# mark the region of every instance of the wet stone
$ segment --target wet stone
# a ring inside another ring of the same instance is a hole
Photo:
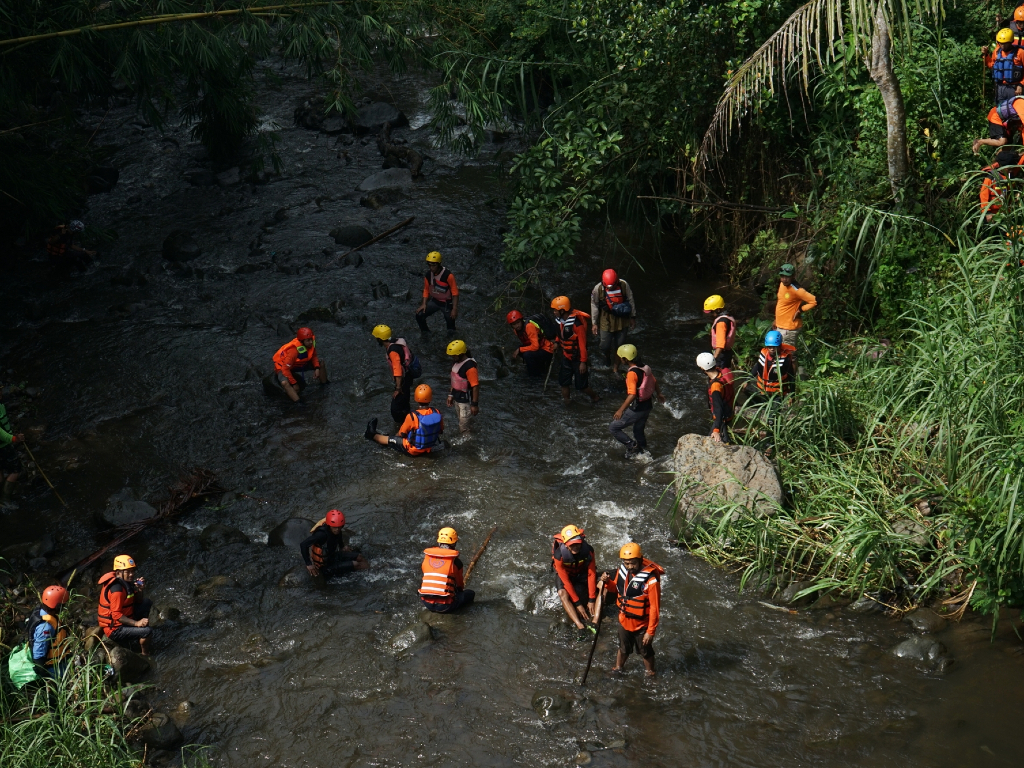
[[[142,728],[139,733],[142,740],[147,746],[153,749],[171,749],[183,741],[182,735],[172,719],[166,713],[158,712],[152,716],[151,722]]]
[[[329,233],[334,239],[336,244],[351,247],[356,247],[365,243],[372,239],[373,235],[368,229],[362,226],[354,225],[336,227]]]
[[[278,583],[278,588],[294,588],[304,586],[310,579],[309,575],[304,566],[297,566],[286,572],[279,580]]]
[[[375,102],[359,109],[353,121],[353,125],[359,133],[380,133],[385,123],[390,123],[393,129],[409,124],[406,115],[394,106],[385,102]]]
[[[55,549],[55,544],[52,534],[46,533],[36,542],[32,545],[27,554],[31,557],[37,558],[40,557],[46,557],[52,554]]]
[[[345,255],[341,262],[341,266],[346,266],[359,267],[364,263],[362,255],[358,253],[350,253]]]
[[[241,530],[219,523],[205,527],[200,535],[200,542],[203,549],[209,551],[221,548],[233,544],[249,543],[249,539]]]
[[[891,650],[892,654],[898,658],[917,663],[935,663],[949,656],[946,647],[941,643],[929,637],[917,636],[905,640],[898,644]]]
[[[146,502],[134,499],[132,493],[129,489],[125,489],[109,498],[108,505],[101,515],[103,522],[115,527],[133,524],[157,515],[157,510]]]
[[[802,581],[789,584],[779,595],[779,600],[784,604],[796,606],[809,605],[813,598],[813,594],[797,598],[797,596],[800,592],[813,586],[813,583],[809,581]]]
[[[111,666],[122,682],[130,684],[138,682],[151,670],[151,664],[146,658],[126,648],[116,645],[108,645],[108,656]]]
[[[849,610],[858,613],[866,614],[883,612],[884,608],[878,601],[863,596],[849,606]]]
[[[215,185],[217,181],[216,177],[211,170],[203,168],[186,170],[184,176],[192,186],[203,187],[210,187]]]
[[[310,535],[310,530],[313,526],[313,521],[303,518],[291,518],[276,526],[268,535],[268,546],[296,547]]]
[[[926,608],[922,608],[914,611],[905,616],[903,620],[910,625],[917,632],[925,634],[941,632],[947,625],[947,620]]]
[[[391,648],[400,652],[431,641],[433,636],[430,627],[426,624],[422,622],[416,622],[395,635],[391,642]]]
[[[197,596],[204,595],[208,595],[222,589],[231,589],[239,587],[239,583],[232,577],[223,575],[219,575],[210,578],[197,585],[193,590],[193,594]]]
[[[572,706],[572,702],[560,691],[547,689],[543,689],[534,693],[531,704],[535,712],[542,718],[560,717],[568,714]]]
[[[162,255],[165,260],[173,262],[184,262],[196,259],[203,251],[199,244],[187,230],[179,229],[171,232],[165,239],[162,246]]]
[[[241,179],[239,167],[234,167],[223,172],[216,174],[217,184],[223,187],[235,185],[239,183]]]
[[[358,187],[358,191],[369,192],[381,189],[400,187],[406,187],[413,184],[413,178],[410,170],[401,168],[391,168],[375,174],[365,179]]]

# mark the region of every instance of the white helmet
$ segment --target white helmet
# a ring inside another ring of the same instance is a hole
[[[697,356],[696,361],[697,364],[702,370],[709,371],[715,368],[717,364],[715,356],[712,353],[706,352]]]

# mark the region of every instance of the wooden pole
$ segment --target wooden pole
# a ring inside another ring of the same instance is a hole
[[[599,637],[602,618],[603,600],[605,591],[603,582],[599,587],[600,590],[595,607],[595,615],[596,627],[594,639],[589,653],[587,663],[581,681],[581,686],[585,685],[591,666],[597,643]]]
[[[544,385],[543,392],[546,393],[547,388],[553,366],[555,354],[553,350],[551,362],[549,364],[549,368],[545,380]],[[558,348],[560,352],[560,345]]]
[[[47,476],[32,453],[27,443],[21,443],[25,448],[30,458],[50,488],[64,507],[68,506],[65,500],[61,496]]]
[[[360,250],[379,241],[410,224],[414,221],[415,216],[409,218],[388,230],[374,237],[368,241],[350,250],[338,258],[342,260],[350,254]]]
[[[489,533],[467,568],[464,578],[464,584],[468,582],[472,572],[476,564],[488,545],[491,538],[497,529],[497,526],[494,526]]]

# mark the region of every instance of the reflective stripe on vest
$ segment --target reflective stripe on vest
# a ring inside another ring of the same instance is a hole
[[[559,328],[559,338],[563,351],[569,353],[569,356],[574,356],[576,352],[578,345],[575,333],[576,316],[571,314],[563,319],[555,318]]]
[[[450,374],[451,389],[462,392],[468,392],[471,387],[468,378],[462,375],[461,371],[462,367],[471,362],[475,364],[477,362],[472,357],[467,359],[453,364]]]
[[[618,606],[621,614],[629,618],[645,621],[649,618],[649,605],[646,591],[648,580],[654,575],[650,565],[631,576],[621,563],[615,580],[618,593]]]
[[[757,376],[757,385],[760,390],[766,393],[777,393],[788,388],[790,381],[788,373],[782,373],[782,367],[788,355],[784,353],[777,359],[772,358],[771,354],[766,348],[761,351],[759,359],[759,372]]]
[[[441,271],[436,275],[432,272],[427,272],[427,277],[429,284],[429,293],[432,298],[442,303],[446,303],[452,299],[452,294],[449,279],[451,272],[446,268],[442,267]]]
[[[714,329],[720,321],[727,321],[728,325],[728,329],[725,341],[725,349],[731,350],[733,347],[737,324],[734,318],[726,314],[721,314],[715,318],[712,328],[711,340],[712,349],[715,349],[715,336]]]
[[[622,303],[625,299],[624,298],[623,291],[621,287],[621,283],[617,283],[618,287],[617,289],[607,285],[602,286],[605,298],[605,302],[609,309],[613,309],[614,305]]]
[[[421,566],[423,577],[419,592],[421,596],[445,598],[450,598],[455,592],[454,570],[455,571],[454,561],[460,553],[456,550],[447,550],[437,547],[433,547],[423,551],[425,556]]]
[[[421,410],[417,410],[412,413],[417,422],[416,428],[409,433],[408,440],[415,448],[423,450],[431,448],[436,444],[441,431],[442,415],[436,408],[431,407],[425,413]]]
[[[116,576],[114,572],[108,572],[97,582],[101,585],[98,609],[98,623],[107,636],[123,625],[120,621],[113,618],[110,604],[109,591],[115,584],[120,584],[124,589],[125,597],[122,603],[122,613],[130,616],[134,603],[135,595],[130,586],[122,579]]]

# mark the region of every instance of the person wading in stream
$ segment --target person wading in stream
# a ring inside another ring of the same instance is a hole
[[[311,529],[311,535],[298,546],[308,572],[314,577],[322,576],[326,579],[351,573],[357,570],[368,570],[371,564],[360,554],[355,552],[345,543],[343,531],[346,522],[344,514],[339,510],[330,510],[325,517]]]
[[[664,403],[665,399],[661,392],[660,387],[649,366],[637,359],[638,353],[636,347],[631,344],[624,344],[617,349],[616,354],[619,364],[627,368],[626,379],[627,396],[613,417],[608,429],[616,440],[626,446],[626,458],[630,459],[646,451],[647,445],[645,430],[647,420],[653,408],[653,400],[655,393],[660,403]],[[623,430],[632,425],[633,439],[628,438]]]
[[[449,334],[454,334],[456,327],[455,321],[458,315],[459,292],[454,275],[445,267],[441,265],[442,257],[439,251],[432,251],[427,256],[428,270],[424,277],[424,285],[422,301],[417,310],[415,317],[422,333],[429,333],[426,318],[439,311],[443,313]]]
[[[299,402],[301,391],[306,387],[305,372],[312,369],[314,379],[321,384],[327,384],[326,370],[317,353],[314,333],[309,327],[302,327],[296,333],[296,338],[281,347],[273,356],[276,382],[293,402]]]
[[[541,324],[542,320],[538,317],[527,320],[519,310],[511,310],[505,319],[521,344],[512,354],[512,358],[522,357],[526,367],[527,376],[543,378],[551,365],[554,345]],[[557,332],[552,328],[552,336]],[[552,323],[548,318],[547,323]]]
[[[626,343],[627,333],[636,327],[636,307],[632,290],[628,283],[619,277],[614,269],[605,269],[602,275],[602,279],[591,291],[591,308],[592,334],[599,337],[599,347],[607,362],[612,368],[614,373],[618,373],[620,365],[619,359],[612,352]]]
[[[390,409],[392,417],[396,425],[401,425],[412,410],[410,400],[414,380],[423,374],[419,359],[412,351],[404,338],[394,339],[392,330],[388,325],[379,324],[372,330],[372,335],[384,350],[389,371],[394,381],[394,389],[392,393]]]
[[[153,603],[142,596],[145,580],[135,577],[136,562],[128,555],[121,554],[114,558],[113,570],[105,574],[99,579],[100,591],[98,609],[98,622],[106,637],[122,646],[129,646],[135,641],[139,642],[141,655],[149,656],[153,630],[149,625],[149,614]]]
[[[731,373],[721,368],[717,363],[715,356],[710,353],[701,353],[696,360],[697,364],[705,373],[709,379],[708,394],[709,405],[713,419],[712,432],[712,438],[718,442],[729,444],[728,426],[734,414],[734,388]]]
[[[556,586],[560,600],[567,615],[579,630],[594,629],[587,623],[593,621],[597,591],[596,559],[594,550],[585,540],[584,530],[570,524],[563,528],[560,533],[555,535],[552,550],[552,567],[556,574]]]
[[[0,384],[0,492],[0,500],[10,499],[13,495],[16,484],[22,470],[21,460],[15,445],[25,442],[24,434],[14,432],[7,413],[6,407],[2,401],[4,385]]]
[[[476,361],[472,358],[465,342],[461,340],[454,340],[447,346],[447,356],[454,358],[450,374],[450,390],[447,400],[448,407],[456,406],[460,432],[468,432],[471,418],[479,414],[479,374]]]
[[[780,282],[777,294],[774,329],[781,331],[784,342],[795,347],[797,338],[803,323],[800,315],[813,309],[817,306],[816,298],[797,284],[794,279],[795,267],[791,264],[783,264],[780,269]]]
[[[423,384],[416,387],[413,397],[419,406],[408,415],[399,430],[397,435],[391,436],[377,434],[377,418],[369,421],[364,437],[379,444],[392,447],[411,456],[427,455],[442,448],[441,436],[444,429],[443,417],[439,411],[431,406],[432,390],[429,385]]]
[[[563,401],[567,404],[571,402],[570,386],[574,383],[577,390],[582,391],[590,397],[592,404],[602,399],[591,389],[589,382],[587,344],[587,324],[591,318],[580,310],[572,310],[569,298],[565,296],[558,296],[551,303],[558,329],[557,339],[562,351],[561,361],[558,378],[562,393]]]
[[[424,558],[421,565],[422,579],[419,594],[421,601],[428,610],[438,613],[448,613],[473,603],[475,592],[464,588],[464,568],[458,552],[454,547],[458,540],[457,532],[452,527],[443,527],[438,533],[436,546],[424,550]]]
[[[614,579],[608,579],[607,574],[602,575],[599,581],[607,591],[616,593],[619,612],[619,647],[612,673],[620,673],[628,657],[634,652],[640,655],[649,677],[655,677],[655,655],[653,642],[659,621],[660,609],[660,586],[659,579],[664,573],[664,568],[643,557],[640,545],[631,542],[619,549],[620,565]]]
[[[734,360],[733,346],[737,327],[736,321],[727,311],[723,297],[716,294],[707,298],[704,303],[704,315],[713,315],[710,331],[712,353],[716,360],[716,364],[721,368],[732,368]]]

